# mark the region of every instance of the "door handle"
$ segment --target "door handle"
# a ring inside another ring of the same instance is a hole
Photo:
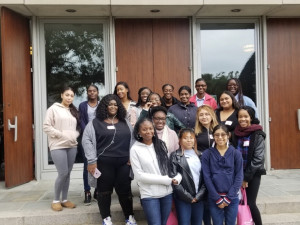
[[[300,129],[300,109],[297,110],[298,126],[299,131]]]
[[[8,130],[11,131],[9,130],[14,129],[14,142],[17,142],[17,116],[15,116],[15,124],[14,125],[10,123],[10,119],[8,119]]]

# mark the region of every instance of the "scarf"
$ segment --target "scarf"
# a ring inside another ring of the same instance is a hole
[[[240,137],[244,137],[248,136],[255,131],[261,130],[263,129],[261,125],[256,124],[252,124],[248,127],[242,127],[238,124],[235,129],[234,131],[235,135],[239,136]]]

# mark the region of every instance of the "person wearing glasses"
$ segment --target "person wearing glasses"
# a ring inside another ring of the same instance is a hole
[[[203,105],[207,105],[211,106],[215,111],[217,107],[217,105],[216,100],[210,95],[206,93],[207,87],[207,85],[204,79],[202,78],[198,78],[195,83],[195,87],[197,91],[197,93],[190,98],[190,102],[195,104],[198,108],[199,107]]]
[[[255,117],[258,118],[258,114],[256,106],[252,99],[244,95],[243,96],[242,86],[240,80],[236,78],[232,78],[228,80],[226,84],[226,90],[231,92],[235,97],[241,108],[243,106],[248,106],[252,107],[255,111]]]
[[[175,131],[170,129],[167,125],[166,127],[167,112],[166,108],[162,106],[157,106],[152,108],[151,113],[152,120],[158,136],[158,138],[164,141],[166,145],[168,151],[168,155],[169,155],[173,152],[179,148],[179,142],[178,137]]]
[[[215,143],[215,146],[205,150],[202,156],[202,163],[204,179],[208,192],[209,209],[214,225],[223,225],[224,220],[226,225],[235,225],[237,216],[239,200],[238,193],[243,181],[243,161],[242,154],[231,145],[229,145],[229,133],[228,129],[224,124],[219,124],[213,130],[213,135]]]

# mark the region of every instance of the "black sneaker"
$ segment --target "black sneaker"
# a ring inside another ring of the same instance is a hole
[[[95,201],[98,201],[98,193],[97,189],[95,189],[94,193],[94,197],[93,195]]]
[[[90,191],[86,191],[88,192],[85,192],[85,196],[84,205],[91,205],[91,195]]]

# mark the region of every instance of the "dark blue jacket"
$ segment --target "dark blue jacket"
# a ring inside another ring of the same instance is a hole
[[[79,107],[80,121],[81,132],[82,134],[84,130],[86,125],[88,124],[89,120],[87,112],[88,108],[88,101],[83,101],[85,102],[80,103]]]
[[[183,123],[185,127],[194,129],[196,120],[197,106],[196,106],[192,103],[185,105],[180,102],[172,106],[167,111],[173,114]]]
[[[220,204],[224,201],[228,204],[230,204],[231,200],[238,197],[238,192],[242,185],[243,177],[243,161],[241,153],[234,148],[233,146],[229,146],[228,150],[225,153],[222,157],[219,152],[216,148],[212,147],[204,151],[202,157],[202,161],[203,173],[206,186],[209,194],[209,198],[216,202],[216,204]]]

